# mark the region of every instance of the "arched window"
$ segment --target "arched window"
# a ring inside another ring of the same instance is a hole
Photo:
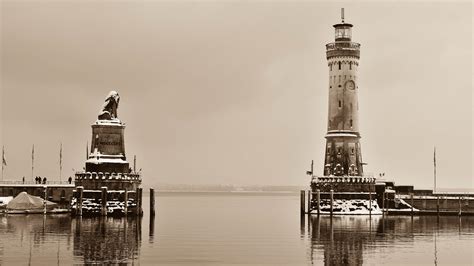
[[[330,65],[330,69],[332,72],[332,62]]]
[[[353,121],[354,120],[350,119],[350,124],[351,128],[353,125]]]
[[[339,70],[341,70],[341,62],[339,60],[338,65]]]
[[[343,107],[342,106],[342,102],[343,101],[339,100],[339,108]]]
[[[351,71],[352,67],[352,62],[350,62],[349,64],[349,68]]]

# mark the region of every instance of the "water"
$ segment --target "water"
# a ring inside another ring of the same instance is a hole
[[[0,216],[0,265],[64,265],[88,263],[165,264],[180,264],[219,265],[223,264],[338,265],[342,264],[359,265],[404,265],[474,265],[474,217],[409,217],[391,216],[387,218],[358,216],[336,217],[332,219],[325,217],[300,220],[299,211],[299,194],[286,193],[157,193],[156,218],[150,219],[147,203],[144,207],[144,218],[71,219],[68,215],[56,215]]]

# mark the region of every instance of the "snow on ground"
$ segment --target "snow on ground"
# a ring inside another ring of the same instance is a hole
[[[382,212],[378,205],[376,200],[372,200],[372,201],[364,199],[336,199],[333,203],[333,215],[350,215],[354,214],[363,215],[370,215],[368,214],[377,215],[382,214]],[[330,214],[330,200],[322,200],[320,206],[320,214]],[[312,210],[310,213],[317,214],[317,210]]]
[[[10,202],[13,198],[12,196],[8,196],[6,197],[0,197],[0,206],[4,204],[5,204],[5,205],[9,203],[9,200]]]

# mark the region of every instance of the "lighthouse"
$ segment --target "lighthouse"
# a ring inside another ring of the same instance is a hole
[[[352,41],[352,29],[353,25],[344,21],[344,9],[341,9],[341,22],[332,26],[336,29],[334,42],[326,44],[326,57],[329,70],[328,97],[328,115],[324,163],[323,176],[314,175],[312,168],[309,172],[312,176],[311,185],[312,192],[310,196],[309,212],[320,214],[382,214],[376,199],[377,195],[375,187],[376,179],[372,176],[364,175],[360,141],[358,112],[359,108],[358,95],[359,90],[358,73],[360,54],[360,44]],[[317,195],[316,199],[310,197],[314,194]]]
[[[329,71],[329,82],[328,87],[329,91],[328,118],[325,152],[324,176],[361,176],[363,173],[363,166],[361,154],[358,112],[359,108],[358,97],[358,70],[360,54],[360,44],[352,41],[352,24],[344,22],[344,8],[341,11],[341,18],[342,22],[334,25],[335,31],[335,41],[326,45],[326,54]]]

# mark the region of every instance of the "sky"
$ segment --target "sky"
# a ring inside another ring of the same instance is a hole
[[[22,175],[31,179],[31,148],[35,145],[35,175],[46,176],[50,180],[59,180],[59,145],[63,145],[63,181],[84,166],[87,142],[91,139],[91,128],[109,91],[117,90],[121,97],[117,116],[127,125],[125,132],[126,155],[131,163],[137,155],[137,169],[142,169],[144,187],[164,184],[309,185],[310,179],[305,173],[314,159],[316,175],[323,172],[325,137],[327,129],[328,89],[328,68],[325,56],[325,44],[335,41],[333,24],[340,23],[340,8],[344,6],[346,21],[353,24],[352,40],[361,44],[359,75],[360,128],[363,160],[369,164],[363,170],[369,174],[385,173],[385,177],[399,185],[414,185],[418,188],[433,188],[433,150],[436,145],[438,188],[474,188],[473,139],[472,4],[468,2],[313,2],[235,1],[231,2],[141,1],[1,1],[0,144],[4,146],[7,163],[4,173],[4,180],[21,180]]]

